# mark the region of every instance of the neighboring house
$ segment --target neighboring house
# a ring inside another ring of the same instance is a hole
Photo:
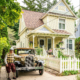
[[[76,31],[75,36],[76,34],[76,38],[80,37],[80,17],[77,22]]]
[[[62,47],[64,47],[67,52],[68,56],[70,54],[70,50],[74,51],[75,49],[75,43],[74,45],[75,39],[75,23],[74,23],[77,18],[68,5],[65,1],[66,0],[60,0],[57,4],[50,9],[47,13],[33,12],[35,11],[21,10],[25,13],[22,14],[22,18],[20,19],[19,30],[19,34],[20,38],[17,42],[16,40],[16,47],[27,47],[25,48],[30,47],[35,48],[44,46],[45,50],[50,50],[48,49],[52,48],[54,52],[55,49],[57,44],[61,41],[65,42],[64,43]],[[30,43],[34,43],[33,44],[31,47]]]

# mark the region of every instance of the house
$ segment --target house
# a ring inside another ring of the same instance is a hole
[[[64,43],[62,47],[66,49],[64,50],[66,50],[68,55],[70,54],[70,51],[74,51],[75,49],[75,23],[74,23],[77,18],[73,12],[65,1],[66,0],[60,0],[56,5],[52,6],[50,10],[49,11],[45,13],[43,11],[43,13],[31,11],[25,10],[23,10],[24,14],[23,12],[22,17],[20,20],[19,27],[19,33],[20,39],[16,41],[16,47],[33,47],[31,48],[43,47],[44,45],[45,50],[49,50],[50,48],[53,49],[53,55],[54,53],[55,48],[56,50],[56,46],[60,41],[64,41],[62,42]]]
[[[76,34],[76,38],[80,37],[80,17],[77,21],[76,31],[75,36]]]

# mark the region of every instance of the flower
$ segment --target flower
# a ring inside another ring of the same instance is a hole
[[[58,42],[61,43],[63,43],[63,41]]]
[[[66,48],[59,48],[63,50],[64,49]]]

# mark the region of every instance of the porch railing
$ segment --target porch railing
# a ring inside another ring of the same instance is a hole
[[[42,48],[35,48],[36,54],[36,55],[47,56],[47,53],[44,47]]]

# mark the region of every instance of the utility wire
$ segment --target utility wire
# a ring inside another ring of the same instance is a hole
[[[53,19],[48,22],[44,23],[45,24],[46,24],[57,19],[56,17],[55,19]],[[78,7],[80,7],[80,5],[79,5],[75,7],[74,8],[74,9]],[[69,12],[68,10],[66,13],[62,14],[63,15]],[[37,20],[36,24],[38,22]],[[34,27],[36,25],[35,23]],[[58,17],[60,17],[59,15]]]
[[[53,19],[48,22],[44,23],[45,24],[49,23],[50,22],[55,20],[56,19],[57,19],[56,17],[55,19]],[[80,5],[79,5],[75,7],[74,8],[74,9],[78,7],[80,7]],[[67,12],[63,14],[61,15],[63,15],[69,12],[70,11]],[[59,15],[58,17],[60,17]]]

